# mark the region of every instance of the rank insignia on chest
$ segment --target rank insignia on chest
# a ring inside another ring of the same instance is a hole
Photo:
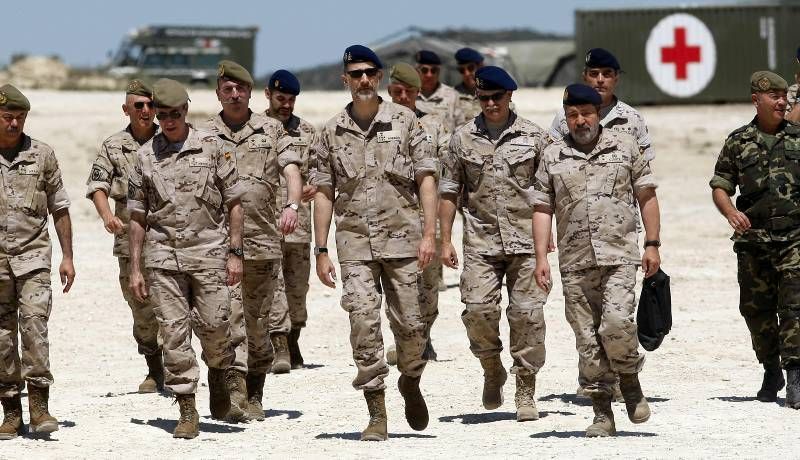
[[[399,130],[392,130],[390,131],[382,131],[376,133],[376,138],[377,142],[382,143],[390,142],[395,141],[401,141],[401,136]]]
[[[231,159],[231,152],[228,151],[224,153],[224,157],[226,161]]]
[[[248,139],[248,150],[256,150],[264,148],[269,148],[269,145],[267,139],[263,137],[254,137]]]
[[[192,167],[211,167],[212,163],[211,159],[207,158],[197,157],[193,157],[189,159],[189,166]]]

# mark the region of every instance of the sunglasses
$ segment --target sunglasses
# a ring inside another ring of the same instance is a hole
[[[474,73],[477,67],[475,64],[470,64],[466,65],[458,66],[458,69],[459,73],[464,74],[467,72]]]
[[[505,90],[504,92],[501,92],[489,94],[478,95],[477,97],[480,101],[485,102],[489,102],[487,101],[491,100],[495,102],[498,102],[503,99],[503,98],[506,94]]]
[[[372,68],[352,70],[346,72],[350,78],[356,79],[360,79],[365,74],[370,78],[374,77],[379,73],[379,69],[372,67]]]
[[[180,111],[174,110],[175,111],[167,112],[157,112],[155,117],[159,120],[171,119],[176,120],[180,118],[181,118],[182,114]]]
[[[421,74],[428,74],[435,75],[439,73],[439,67],[429,66],[421,66],[417,68]]]
[[[143,109],[146,104],[148,106],[147,107],[151,109],[154,107],[154,103],[152,101],[146,102],[142,101],[138,101],[133,103],[134,108],[137,110],[141,110]]]

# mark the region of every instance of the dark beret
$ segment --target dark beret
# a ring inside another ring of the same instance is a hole
[[[376,54],[369,48],[362,45],[350,45],[345,51],[343,57],[343,64],[345,65],[352,63],[361,63],[366,62],[374,64],[376,68],[381,69],[383,68],[382,63]]]
[[[0,87],[0,107],[10,110],[17,110],[30,111],[30,102],[17,88],[10,84],[6,84]]]
[[[300,93],[300,83],[294,74],[281,68],[272,74],[268,82],[268,89],[275,90],[288,94],[297,95]]]
[[[495,90],[500,89],[510,91],[517,90],[517,85],[511,76],[502,68],[494,66],[486,66],[477,70],[475,74],[476,84],[477,88],[483,90]]]
[[[593,48],[588,51],[585,58],[585,67],[590,68],[611,68],[615,70],[620,70],[620,66],[618,61],[614,55],[608,51],[602,48]]]
[[[218,78],[223,78],[235,81],[240,83],[249,85],[252,89],[254,85],[254,81],[249,71],[241,65],[231,60],[223,60],[218,63]]]
[[[573,106],[589,104],[597,106],[601,106],[602,99],[599,93],[591,87],[583,84],[571,84],[565,88],[563,99],[563,106]]]
[[[152,88],[144,82],[138,79],[134,79],[129,82],[126,88],[126,95],[135,95],[147,97],[152,99]]]
[[[440,65],[442,64],[441,60],[438,55],[434,52],[429,50],[421,50],[416,53],[415,57],[415,61],[419,64],[432,65]]]
[[[476,50],[468,47],[466,47],[458,50],[455,54],[455,58],[458,64],[462,64],[473,63],[479,64],[483,62],[484,58],[482,54]]]

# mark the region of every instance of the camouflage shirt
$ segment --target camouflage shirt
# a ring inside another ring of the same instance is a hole
[[[645,120],[637,110],[625,103],[615,98],[615,103],[606,108],[602,108],[600,112],[601,118],[600,124],[604,127],[612,130],[629,134],[635,138],[639,146],[640,150],[644,155],[647,161],[651,161],[655,159],[655,152],[652,146],[648,129]],[[557,112],[551,127],[550,134],[554,140],[561,139],[569,135],[569,130],[567,124],[563,105]]]
[[[284,127],[293,141],[292,149],[300,155],[301,161],[300,167],[303,184],[308,183],[309,169],[309,151],[315,140],[316,131],[311,123],[293,115]],[[311,203],[299,203],[297,227],[293,233],[283,236],[284,240],[289,243],[308,243],[312,242]],[[281,187],[277,203],[277,208],[279,217],[288,200],[288,188],[285,178],[281,175]]]
[[[144,267],[180,271],[189,271],[225,267],[228,251],[228,237],[224,205],[242,196],[246,189],[239,180],[235,155],[230,146],[213,134],[190,127],[188,137],[182,144],[171,144],[161,132],[138,150],[133,170],[129,174],[128,197],[128,211],[146,214],[146,234],[144,252]]]
[[[560,268],[562,272],[581,270],[589,267],[634,264],[641,265],[638,243],[636,205],[636,196],[643,188],[656,188],[656,183],[648,162],[641,153],[635,139],[628,135],[609,129],[602,129],[596,146],[590,153],[586,154],[575,148],[569,137],[555,142],[545,149],[535,177],[534,205],[553,211],[556,221]]]
[[[69,199],[62,182],[62,178],[58,163],[52,148],[41,142],[23,134],[21,150],[10,163],[5,157],[0,156],[0,237],[0,260],[7,260],[15,276],[20,276],[33,271],[42,269],[51,270],[51,244],[48,231],[48,215],[69,207]]]
[[[794,106],[798,101],[798,89],[800,86],[798,83],[796,83],[788,87],[787,94],[787,107],[786,111],[787,115],[791,111]]]
[[[340,260],[369,260],[416,257],[421,235],[420,208],[416,178],[422,174],[435,174],[438,169],[438,162],[423,127],[413,112],[406,108],[390,102],[381,101],[378,112],[366,131],[362,131],[349,115],[351,104],[324,125],[311,153],[311,181],[313,185],[333,187],[335,194],[333,208],[335,215],[337,252]]]
[[[549,141],[547,133],[534,123],[517,116],[512,111],[509,125],[496,140],[491,141],[482,115],[457,129],[442,160],[442,172],[439,187],[440,195],[456,195],[463,192],[464,234],[464,252],[482,255],[533,254],[532,229],[532,179],[541,153]]]
[[[710,187],[723,189],[732,197],[739,188],[739,196],[736,201],[736,208],[748,216],[752,227],[740,235],[734,234],[732,240],[739,242],[791,241],[800,239],[800,126],[784,121],[776,135],[777,141],[771,149],[766,144],[763,135],[757,128],[757,119],[732,132],[727,138],[718,158]]]
[[[445,130],[449,132],[454,132],[456,126],[458,102],[458,93],[450,86],[440,83],[438,87],[430,96],[426,97],[419,91],[416,101],[416,108],[426,113],[438,115],[443,121]]]
[[[87,180],[87,188],[86,197],[91,200],[95,191],[102,191],[115,202],[114,215],[120,219],[124,226],[124,231],[114,236],[113,256],[129,258],[128,228],[130,216],[127,206],[128,175],[134,163],[137,150],[142,146],[133,137],[129,124],[126,129],[114,134],[103,141],[97,156],[93,163],[89,178]]]
[[[458,94],[458,101],[456,123],[456,128],[470,121],[481,113],[480,103],[474,91],[468,91],[462,82],[454,87]]]

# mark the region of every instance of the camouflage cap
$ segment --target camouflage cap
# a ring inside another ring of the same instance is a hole
[[[232,80],[254,87],[254,81],[249,71],[241,65],[231,60],[223,60],[218,63],[218,78],[223,78]]]
[[[785,79],[775,73],[768,71],[755,71],[750,78],[750,85],[751,93],[764,92],[774,90],[786,91],[788,89],[788,85]]]
[[[152,88],[144,82],[138,79],[134,79],[129,82],[126,88],[126,95],[133,95],[144,96],[152,99]]]
[[[17,88],[9,84],[0,86],[0,107],[9,110],[17,110],[30,111],[30,102]]]
[[[155,82],[153,86],[153,100],[156,106],[165,107],[180,107],[188,101],[190,100],[187,92],[183,85],[174,80],[163,78]]]
[[[415,68],[409,64],[402,62],[392,66],[389,75],[392,83],[402,83],[418,89],[421,87],[421,80],[419,75]]]

